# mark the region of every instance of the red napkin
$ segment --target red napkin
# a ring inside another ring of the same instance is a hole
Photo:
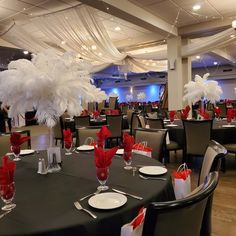
[[[111,110],[109,109],[105,111],[106,116],[107,115],[111,115]]]
[[[133,230],[143,223],[144,222],[146,209],[143,207],[139,210],[138,215],[131,223],[132,227],[133,225]]]
[[[18,132],[12,132],[10,138],[10,142],[12,146],[19,146],[23,143],[29,140],[31,138],[28,136],[21,137],[21,134]]]
[[[100,113],[99,111],[94,111],[93,114],[94,118],[97,119],[99,117]]]
[[[188,104],[183,110],[182,108],[181,115],[181,119],[186,120],[188,118],[189,110],[190,112],[190,107]]]
[[[97,168],[105,168],[110,166],[112,161],[113,156],[115,155],[118,149],[118,147],[112,147],[114,148],[107,150],[109,151],[104,151],[104,149],[100,148],[101,147],[97,148],[95,147],[94,151],[95,157],[95,164]]]
[[[234,117],[234,113],[233,109],[228,109],[227,112],[226,116],[227,120],[227,123],[231,123],[232,118]]]
[[[87,111],[86,109],[82,111],[80,115],[81,116],[85,116],[89,115],[88,109]]]
[[[123,135],[123,144],[124,152],[131,152],[134,144],[134,137],[125,132]]]
[[[189,175],[192,171],[191,169],[187,169],[179,172],[175,171],[173,173],[173,177],[177,179],[181,179],[186,180]]]
[[[115,109],[112,109],[111,111],[111,115],[119,115],[119,110]]]
[[[8,156],[4,156],[2,160],[2,166],[0,168],[0,185],[4,185],[11,184],[14,180],[14,174],[16,167],[16,166],[15,162],[10,160]]]
[[[232,100],[229,99],[225,99],[225,102],[227,106],[233,105],[232,104]]]
[[[209,113],[204,110],[200,109],[199,110],[199,114],[204,118],[202,119],[206,120],[210,118]]]
[[[219,117],[221,113],[221,109],[218,107],[214,107],[214,112],[217,118],[218,117]]]
[[[100,131],[96,133],[97,136],[99,141],[104,141],[111,136],[111,132],[110,131],[107,127],[107,125],[106,127],[105,125],[101,127]]]
[[[169,114],[170,121],[173,122],[174,120],[174,116],[175,118],[176,111],[170,111]]]
[[[66,129],[66,131],[64,128],[63,133],[64,140],[65,146],[65,148],[70,148],[73,140],[71,130],[70,129]]]

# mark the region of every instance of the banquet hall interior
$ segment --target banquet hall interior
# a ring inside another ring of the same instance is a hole
[[[147,207],[143,230],[136,235],[158,235],[158,226],[162,235],[178,235],[186,225],[183,235],[210,236],[236,236],[236,0],[230,0],[37,0],[0,0],[0,104],[0,159],[7,153],[12,161],[15,152],[12,148],[12,134],[29,135],[30,139],[21,146],[32,152],[22,154],[21,161],[16,161],[15,180],[16,189],[14,199],[16,207],[8,211],[0,210],[0,235],[81,235],[86,236],[135,235],[116,231],[133,220],[141,207]],[[184,197],[188,198],[205,190],[199,182],[201,171],[206,168],[208,172],[217,171],[219,178],[212,203],[210,197],[205,205],[198,228],[194,222],[199,216],[197,207],[188,217],[181,209],[164,225],[171,230],[164,232],[158,218],[151,218],[152,209],[151,202],[175,201],[170,193],[176,197],[176,172],[184,161],[191,170],[191,189],[199,188],[194,192]],[[108,177],[109,193],[113,187],[143,197],[143,202],[129,198],[116,209],[92,206],[90,199],[99,195],[93,189],[98,183],[94,169],[86,171],[88,164],[85,160],[87,156],[93,166],[97,164],[96,139],[104,127],[111,131],[102,147],[111,151],[118,146],[122,153],[115,152]],[[45,159],[50,168],[49,148],[58,147],[63,162],[59,172],[43,174],[38,169]],[[132,168],[124,168],[125,134],[134,136]],[[208,154],[207,150],[212,146],[211,139],[222,145],[217,149],[219,160],[215,161],[210,167],[203,167]],[[80,203],[96,215],[96,220],[75,208],[71,199],[92,194]],[[143,166],[156,166],[167,169],[164,176],[141,175]],[[3,196],[3,160],[0,164],[0,183],[1,207],[7,202]],[[175,229],[175,220],[182,217],[186,224],[180,225],[178,231],[169,233]],[[71,130],[72,145],[68,150],[65,130]],[[148,216],[157,225],[154,233],[149,231]],[[29,190],[27,186],[35,187],[38,183],[43,195],[37,195],[37,189]],[[84,150],[77,147],[90,146],[93,141],[94,148]],[[156,135],[164,130],[162,141]],[[192,225],[193,233],[188,232],[187,224]],[[103,230],[110,226],[115,234]],[[211,226],[204,232],[205,223]],[[38,201],[37,212],[33,207]],[[76,164],[80,165],[76,174]],[[164,177],[164,181],[154,179]],[[191,127],[191,121],[197,127]],[[210,207],[210,214],[205,214]],[[69,200],[69,205],[63,203]],[[24,192],[29,191],[25,197]]]

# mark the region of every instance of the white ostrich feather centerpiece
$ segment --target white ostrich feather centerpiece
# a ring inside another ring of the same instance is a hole
[[[143,92],[139,92],[141,93],[137,94],[137,99],[140,101],[144,101],[146,97],[146,94]]]
[[[188,102],[190,104],[194,104],[198,101],[202,99],[206,99],[212,103],[214,103],[219,100],[222,93],[222,89],[221,88],[218,84],[218,82],[211,80],[207,80],[210,74],[206,73],[202,77],[198,75],[195,76],[194,81],[191,81],[184,85],[184,89],[185,95],[183,96],[183,100]]]
[[[131,102],[133,99],[133,95],[131,94],[127,94],[126,96],[126,100],[127,102]]]
[[[40,123],[45,123],[49,127],[53,127],[56,123],[58,118],[67,110],[69,115],[74,116],[80,114],[83,109],[81,105],[81,98],[86,102],[90,102],[95,101],[100,102],[106,98],[106,94],[102,91],[91,84],[89,72],[90,68],[90,64],[82,60],[78,62],[75,55],[71,53],[66,53],[62,56],[58,56],[54,52],[49,50],[35,55],[31,61],[24,59],[13,61],[8,65],[8,70],[0,72],[0,101],[2,101],[3,105],[10,105],[9,117],[13,117],[30,109],[34,108],[37,110],[36,115],[37,118]]]

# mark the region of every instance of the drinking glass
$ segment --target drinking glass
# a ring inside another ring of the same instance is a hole
[[[13,181],[12,183],[3,185],[0,185],[0,194],[1,198],[5,204],[1,209],[5,211],[9,211],[13,209],[14,207],[15,209],[16,204],[12,203],[13,197],[14,199],[15,191],[15,185]]]
[[[14,157],[13,161],[20,161],[21,160],[20,157],[20,152],[21,148],[20,145],[13,145],[11,146],[11,150],[13,153]]]
[[[124,169],[129,170],[133,169],[132,168],[131,164],[132,162],[132,151],[127,151],[129,152],[125,151],[124,152],[123,157],[125,164],[125,165]]]
[[[103,140],[97,140],[97,147],[103,148],[104,150],[105,146],[105,141]]]
[[[96,188],[101,191],[104,191],[110,188],[107,185],[106,187],[106,183],[109,175],[109,167],[105,167],[101,168],[96,167],[96,175],[98,180],[100,184],[101,185]]]
[[[72,146],[72,142],[64,142],[64,144],[66,151],[65,155],[70,155],[73,153],[71,152]]]

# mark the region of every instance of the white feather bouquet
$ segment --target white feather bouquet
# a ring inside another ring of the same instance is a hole
[[[183,97],[183,101],[188,101],[189,104],[194,104],[198,101],[203,99],[204,100],[208,100],[212,103],[214,103],[219,100],[222,93],[222,89],[221,88],[216,81],[208,80],[206,79],[209,77],[209,73],[205,73],[203,77],[201,77],[198,75],[195,76],[194,81],[189,82],[184,86],[184,90],[185,94]]]
[[[95,86],[91,85],[89,71],[91,67],[88,63],[82,60],[78,62],[74,54],[70,53],[66,53],[61,56],[56,55],[53,51],[48,50],[34,56],[32,61],[21,59],[16,61],[12,61],[8,66],[8,70],[0,72],[0,100],[3,104],[1,105],[10,105],[9,117],[13,117],[30,109],[34,108],[37,110],[36,115],[37,118],[40,123],[46,123],[48,127],[53,127],[56,123],[58,118],[67,110],[69,115],[72,116],[79,115],[83,109],[81,105],[81,98],[86,102],[90,102],[95,101],[100,102],[106,98],[106,94]]]
[[[146,94],[143,92],[139,92],[141,93],[137,94],[137,97],[138,101],[144,101],[146,97]]]
[[[131,94],[127,94],[126,96],[126,100],[127,102],[131,102],[133,99],[133,95]]]

